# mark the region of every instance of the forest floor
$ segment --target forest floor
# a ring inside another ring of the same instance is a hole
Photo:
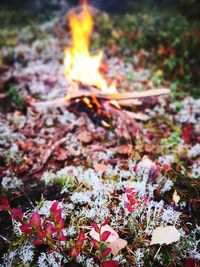
[[[100,70],[108,81],[115,81],[119,92],[140,92],[157,88],[170,88],[171,94],[164,96],[145,98],[121,109],[139,114],[139,120],[131,119],[102,111],[104,107],[93,106],[91,110],[88,106],[75,103],[69,107],[63,106],[34,106],[33,103],[54,100],[65,96],[69,82],[64,74],[63,62],[64,50],[70,41],[69,30],[63,18],[55,16],[47,21],[29,22],[25,25],[16,23],[16,27],[9,27],[6,21],[0,32],[1,39],[0,62],[0,171],[1,183],[0,244],[1,266],[150,266],[198,266],[200,255],[198,249],[199,244],[200,172],[200,98],[198,50],[200,35],[195,24],[190,27],[185,17],[178,13],[169,19],[166,14],[151,13],[128,14],[120,17],[99,12],[95,19],[95,26],[92,38],[92,51],[104,50],[104,59]]]

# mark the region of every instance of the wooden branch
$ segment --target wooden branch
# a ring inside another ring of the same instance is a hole
[[[126,99],[122,100],[116,100],[121,107],[127,107],[138,106],[142,104],[141,100],[137,99]]]
[[[127,111],[125,111],[126,113],[130,118],[142,121],[147,121],[149,118],[149,116],[143,113],[138,112],[138,113]]]
[[[169,89],[162,88],[164,89],[155,89],[149,90],[142,92],[135,92],[121,93],[111,94],[107,94],[100,92],[97,93],[97,90],[95,90],[95,94],[91,89],[91,91],[79,90],[78,92],[72,93],[71,94],[69,99],[65,98],[58,99],[50,101],[33,103],[32,105],[35,106],[46,106],[69,105],[74,99],[74,101],[86,97],[94,97],[107,101],[115,100],[117,101],[124,100],[137,99],[149,97],[158,96],[167,94],[171,93]]]

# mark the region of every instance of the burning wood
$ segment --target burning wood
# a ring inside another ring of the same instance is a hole
[[[161,89],[144,91],[145,92],[132,92],[120,93],[118,92],[114,83],[109,85],[103,75],[100,71],[101,64],[103,55],[101,51],[95,55],[91,55],[89,50],[91,33],[93,28],[93,22],[90,10],[84,2],[82,10],[70,12],[68,17],[71,33],[72,45],[65,50],[64,59],[64,72],[67,79],[71,81],[71,86],[68,88],[66,97],[63,98],[45,102],[33,103],[34,106],[57,106],[64,105],[70,108],[76,109],[81,112],[82,111],[88,109],[94,113],[94,117],[99,117],[100,113],[103,118],[108,117],[108,108],[110,113],[114,109],[103,104],[107,101],[110,106],[120,109],[120,106],[132,106],[141,102],[137,101],[143,98],[163,95],[167,94],[171,91],[165,88]],[[147,116],[143,114],[139,114],[128,111],[124,111],[126,115],[133,119],[146,120]],[[79,107],[75,108],[79,103]]]
[[[76,93],[72,93],[70,98],[68,100],[68,97],[64,98],[57,99],[52,101],[41,102],[33,103],[34,106],[38,106],[59,105],[68,105],[74,100],[81,99],[85,97],[95,97],[102,100],[107,101],[115,100],[120,102],[121,100],[131,103],[135,104],[137,102],[133,101],[131,102],[131,99],[137,99],[149,97],[158,96],[168,94],[170,93],[170,90],[166,88],[162,88],[164,89],[154,89],[142,92],[131,92],[125,93],[105,94],[100,92],[96,93],[98,92],[87,91],[80,90]]]

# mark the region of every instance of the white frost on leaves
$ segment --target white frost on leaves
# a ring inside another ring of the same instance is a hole
[[[94,267],[95,266],[94,259],[92,258],[87,258],[84,263],[84,266],[87,267]]]
[[[22,261],[24,265],[27,263],[28,263],[32,262],[34,255],[34,250],[33,252],[34,246],[34,245],[28,242],[26,243],[25,244],[20,246],[18,250],[19,252],[19,257]]]
[[[20,230],[21,223],[16,221],[17,220],[12,219],[13,231],[14,232],[16,236],[21,236],[22,235],[21,228]]]
[[[200,164],[196,163],[194,163],[192,167],[191,176],[191,177],[195,179],[200,178]]]
[[[11,147],[10,148],[9,153],[10,151],[10,156],[13,157],[19,152],[19,149],[17,144],[13,143]]]
[[[69,227],[66,233],[67,233],[67,235],[71,237],[74,236],[75,236],[76,232],[75,226],[73,225]]]
[[[0,266],[3,267],[11,267],[15,266],[13,264],[14,260],[17,255],[17,250],[13,250],[15,251],[11,251],[8,253],[4,254],[2,260],[2,264]]]
[[[90,202],[91,201],[90,198],[89,194],[91,193],[85,192],[76,192],[72,194],[71,199],[72,202],[75,203],[85,204]]]
[[[196,100],[191,97],[187,97],[181,102],[182,108],[176,116],[176,120],[181,123],[191,123],[196,124],[200,122],[200,115],[199,117],[200,111],[200,99],[198,99]]]
[[[158,162],[163,165],[164,164],[170,165],[171,164],[175,161],[175,156],[173,155],[162,155],[164,156],[161,156],[158,158]]]
[[[81,263],[83,263],[86,257],[80,254],[76,257],[76,262]]]
[[[6,175],[7,176],[3,177],[2,182],[2,187],[7,190],[13,190],[17,188],[20,188],[23,184],[23,182],[16,177],[14,177]]]
[[[46,184],[52,183],[54,180],[55,178],[56,180],[56,175],[51,171],[47,171],[45,172],[44,172],[41,178],[41,181],[42,179],[45,183]]]
[[[190,148],[189,152],[188,150],[188,155],[190,158],[194,158],[198,156],[200,156],[200,143],[197,143],[197,144]]]
[[[141,221],[146,223],[146,227],[145,232],[149,235],[151,235],[153,231],[156,227],[161,226],[174,225],[179,223],[179,218],[181,213],[176,211],[172,208],[169,206],[165,207],[163,201],[157,202],[153,201],[148,201],[141,212],[140,216],[141,218],[140,219]]]
[[[163,193],[164,193],[171,190],[174,184],[171,180],[167,179],[165,182],[163,187],[160,192]]]
[[[167,208],[163,209],[162,220],[164,224],[167,223],[165,224],[169,223],[172,224],[176,224],[178,221],[181,213],[177,211],[175,211],[172,207],[168,206]]]
[[[41,253],[38,259],[37,264],[38,267],[60,267],[62,262],[63,256],[60,254],[54,251],[55,252],[53,252],[49,254],[42,252],[44,253]]]
[[[136,265],[138,267],[143,267],[144,265],[144,257],[145,249],[141,248],[138,248],[134,253]]]

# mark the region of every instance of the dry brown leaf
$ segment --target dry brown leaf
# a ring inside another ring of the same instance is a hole
[[[116,256],[119,252],[121,250],[125,247],[126,247],[127,243],[127,241],[123,239],[119,238],[118,238],[114,241],[115,242],[109,243],[108,247],[111,248],[112,251],[111,251],[114,256]]]
[[[105,172],[108,170],[109,166],[104,164],[98,163],[93,163],[93,167],[96,171],[100,171]]]
[[[89,143],[93,140],[93,136],[89,131],[85,130],[84,130],[77,135],[78,140],[84,143]]]
[[[127,155],[131,154],[132,150],[132,146],[129,144],[127,145],[123,145],[119,146],[118,151],[119,154],[123,155]]]
[[[177,242],[180,238],[180,234],[178,230],[173,226],[168,226],[164,227],[158,227],[155,229],[154,230],[152,234],[152,238],[150,244],[151,245],[158,244],[162,245],[163,244],[168,244],[166,245],[173,243],[173,242]]]
[[[60,147],[58,147],[55,152],[54,154],[56,159],[56,160],[61,161],[66,160],[68,156],[68,154],[69,154],[67,150]]]

